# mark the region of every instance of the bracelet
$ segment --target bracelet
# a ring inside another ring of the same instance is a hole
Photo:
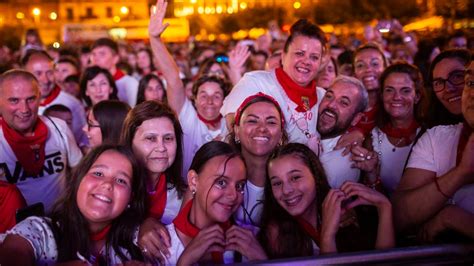
[[[436,177],[434,177],[434,181],[437,189],[448,201],[448,203],[454,205],[454,201],[452,197],[449,196],[442,191],[438,181],[438,178]]]
[[[376,190],[377,187],[381,184],[381,180],[380,176],[377,176],[375,181],[374,182],[370,182],[366,181],[365,184],[368,187],[374,190]]]

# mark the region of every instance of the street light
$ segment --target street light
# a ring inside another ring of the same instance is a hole
[[[123,6],[120,8],[120,12],[124,15],[127,15],[129,12],[129,8],[125,6]]]
[[[57,13],[53,12],[51,12],[49,16],[50,19],[52,20],[56,20],[58,17]]]
[[[16,14],[16,18],[20,20],[24,19],[25,18],[25,14],[22,12],[17,12]]]
[[[296,0],[293,4],[294,9],[298,9],[301,8],[301,2],[297,1]]]
[[[34,22],[37,23],[39,22],[40,14],[41,14],[41,10],[38,8],[33,8],[32,13],[34,17]]]

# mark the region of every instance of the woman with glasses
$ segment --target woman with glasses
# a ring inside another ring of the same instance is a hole
[[[462,116],[462,107],[471,105],[467,96],[463,97],[462,94],[469,94],[469,87],[464,85],[465,69],[471,61],[470,53],[466,50],[448,50],[443,52],[435,58],[431,67],[430,75],[433,92],[432,103],[436,108],[431,110],[436,118],[428,121],[439,125],[429,129],[418,140],[412,150],[404,174],[394,195],[394,201],[395,223],[400,231],[406,231],[412,229],[420,229],[419,234],[423,240],[429,241],[437,240],[441,233],[447,229],[462,232],[472,226],[467,223],[461,224],[474,215],[474,201],[473,142],[472,125],[474,121],[468,122],[467,118]],[[449,233],[449,240],[456,239],[456,234]]]

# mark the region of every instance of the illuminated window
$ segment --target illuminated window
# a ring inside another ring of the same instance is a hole
[[[113,11],[112,7],[106,7],[106,14],[107,18],[109,18],[113,17]]]
[[[66,16],[67,20],[73,20],[74,18],[74,13],[72,8],[67,8],[66,11]]]

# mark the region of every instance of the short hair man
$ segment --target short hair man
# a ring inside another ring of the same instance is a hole
[[[318,116],[317,129],[321,136],[321,144],[320,159],[327,174],[329,184],[334,188],[338,188],[347,180],[354,181],[358,181],[360,174],[359,170],[351,167],[352,162],[348,156],[342,156],[342,149],[338,150],[333,150],[339,139],[351,126],[355,126],[360,120],[364,111],[367,107],[368,101],[368,94],[363,84],[355,78],[346,76],[338,76],[328,89],[319,107]]]
[[[12,70],[0,75],[0,112],[2,116],[0,127],[0,166],[3,170],[3,174],[0,179],[17,185],[29,205],[41,201],[45,206],[46,212],[50,211],[53,204],[64,188],[65,176],[67,167],[75,167],[83,156],[78,148],[71,131],[63,121],[55,118],[50,119],[37,115],[40,102],[40,94],[39,83],[32,73],[21,70]]]
[[[96,40],[92,47],[91,58],[91,65],[95,65],[108,70],[114,78],[117,86],[118,92],[118,98],[122,101],[128,103],[131,107],[135,106],[137,97],[138,89],[138,81],[134,78],[128,75],[124,74],[121,70],[117,68],[117,64],[120,60],[117,43],[112,40],[108,38],[101,38]]]

